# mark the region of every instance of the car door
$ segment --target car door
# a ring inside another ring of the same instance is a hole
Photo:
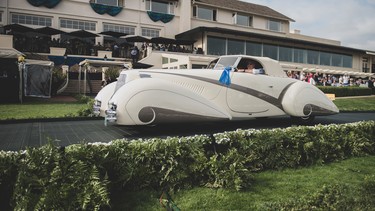
[[[269,108],[267,101],[263,99],[268,96],[271,88],[269,88],[265,82],[264,76],[250,74],[248,73],[232,73],[231,84],[232,85],[228,86],[226,95],[228,107],[234,112],[247,113],[249,114],[254,113],[259,113],[266,112]]]

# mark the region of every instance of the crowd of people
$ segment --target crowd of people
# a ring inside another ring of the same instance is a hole
[[[374,78],[370,78],[366,79],[353,77],[347,74],[342,75],[338,75],[319,73],[308,73],[296,71],[289,71],[288,73],[287,71],[288,77],[307,82],[313,85],[322,86],[334,86],[338,87],[345,86],[354,86],[365,87],[374,88],[374,84],[375,80]]]
[[[61,39],[51,38],[51,36],[26,36],[22,34],[14,34],[14,48],[22,52],[49,53],[50,51],[50,47],[56,47],[65,48],[68,55],[80,55],[97,56],[99,50],[108,51],[112,51],[112,56],[122,58],[131,58],[135,57],[131,53],[136,46],[134,43],[130,43],[123,39],[115,39],[105,38],[103,43],[95,43],[95,38],[78,38],[64,37]],[[149,48],[153,50],[160,51],[180,52],[189,53],[197,53],[197,49],[192,49],[190,45],[165,44],[151,43],[145,43],[140,44],[137,48],[139,58],[144,58],[147,54],[147,49]]]

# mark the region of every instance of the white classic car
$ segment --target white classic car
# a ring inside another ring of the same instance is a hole
[[[335,105],[324,93],[314,86],[299,80],[288,78],[277,61],[264,57],[257,57],[241,55],[232,55],[230,56],[222,56],[210,63],[207,69],[135,69],[122,71],[117,81],[106,86],[95,96],[94,113],[105,118],[105,124],[112,122],[121,125],[151,125],[167,123],[207,121],[229,121],[244,120],[256,118],[288,115],[306,121],[312,121],[315,116],[336,114],[340,111]],[[255,62],[256,69],[261,69],[261,74],[246,73],[238,71],[245,68],[249,61]]]

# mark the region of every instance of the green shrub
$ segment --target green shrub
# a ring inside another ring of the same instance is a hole
[[[78,101],[78,103],[88,103],[92,101],[93,99],[92,97],[85,95],[78,94],[74,96]]]
[[[58,148],[51,143],[40,148],[28,148],[23,155],[23,158],[17,163],[18,167],[18,173],[12,198],[12,205],[15,210],[75,210],[78,208],[84,210],[97,210],[109,206],[109,199],[107,187],[107,181],[104,175],[101,175],[93,159],[81,159],[65,152],[65,148]]]
[[[249,172],[245,165],[247,159],[242,155],[234,148],[229,149],[226,153],[220,153],[211,156],[208,162],[209,176],[206,186],[208,187],[219,188],[225,187],[229,188],[233,188],[237,190],[240,190],[249,186],[251,179],[252,181],[252,176]]]
[[[178,189],[185,187],[191,187],[195,185],[201,184],[204,177],[204,170],[207,159],[204,154],[203,145],[206,136],[193,136],[195,137],[178,138],[158,139],[127,141],[115,141],[109,146],[110,152],[108,156],[109,160],[114,161],[107,165],[111,180],[114,188],[124,188],[132,190],[138,190],[146,187]]]
[[[335,94],[336,97],[355,96],[363,96],[370,95],[372,94],[372,90],[370,88],[362,87],[349,86],[345,87],[341,87],[323,86],[318,86],[318,87],[322,92],[327,93]]]
[[[93,109],[94,99],[92,97],[84,95],[76,95],[75,97],[78,101],[80,103],[86,103],[86,106],[78,111],[78,116],[84,117],[93,116]]]
[[[118,78],[121,71],[121,67],[114,66],[110,66],[105,72],[105,78],[111,78],[112,82],[113,81],[117,78]]]
[[[78,111],[78,115],[82,117],[89,117],[93,116],[93,109],[94,101],[92,98],[88,103],[87,101],[85,108],[83,108]]]
[[[11,210],[10,204],[12,193],[13,195],[13,190],[16,183],[16,179],[18,172],[18,165],[17,165],[21,157],[21,153],[15,152],[10,152],[0,151],[0,196],[1,194],[0,201],[0,206],[4,210]]]
[[[240,130],[215,134],[211,136],[203,135],[188,137],[175,137],[132,140],[117,140],[107,144],[100,143],[71,145],[65,148],[56,146],[51,143],[40,148],[30,148],[23,152],[0,152],[0,184],[2,197],[0,206],[4,207],[11,201],[12,208],[16,210],[70,210],[75,209],[90,210],[107,209],[109,205],[109,195],[121,189],[132,190],[138,190],[146,188],[152,188],[156,190],[173,190],[204,185],[210,187],[232,188],[238,190],[249,187],[253,181],[252,173],[272,169],[293,168],[342,160],[354,156],[375,155],[375,121],[369,121],[339,125],[325,125],[292,127],[284,129],[260,130]],[[330,186],[325,187],[311,198],[283,203],[269,205],[273,207],[286,209],[290,206],[300,208],[339,209],[343,200],[347,199],[345,195],[345,188]],[[373,176],[365,179],[363,191],[370,194],[374,192],[375,181]],[[366,204],[365,198],[354,202],[358,204]]]

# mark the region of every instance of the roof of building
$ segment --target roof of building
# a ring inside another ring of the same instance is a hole
[[[195,0],[195,3],[211,6],[216,6],[214,7],[220,8],[243,12],[246,13],[251,14],[283,20],[292,21],[294,22],[294,20],[270,8],[266,6],[250,3],[237,0]]]
[[[265,40],[269,40],[283,42],[284,44],[289,43],[294,44],[298,44],[312,46],[320,48],[328,48],[332,50],[342,51],[343,50],[348,50],[365,54],[366,52],[365,50],[335,45],[331,45],[322,43],[315,42],[296,39],[285,37],[275,36],[256,33],[251,32],[241,31],[230,29],[218,27],[207,27],[201,26],[203,27],[197,27],[193,29],[184,32],[176,35],[176,39],[183,39],[187,37],[190,38],[195,35],[200,34],[203,32],[210,32],[224,34],[232,34],[234,35],[247,37],[258,38]]]

